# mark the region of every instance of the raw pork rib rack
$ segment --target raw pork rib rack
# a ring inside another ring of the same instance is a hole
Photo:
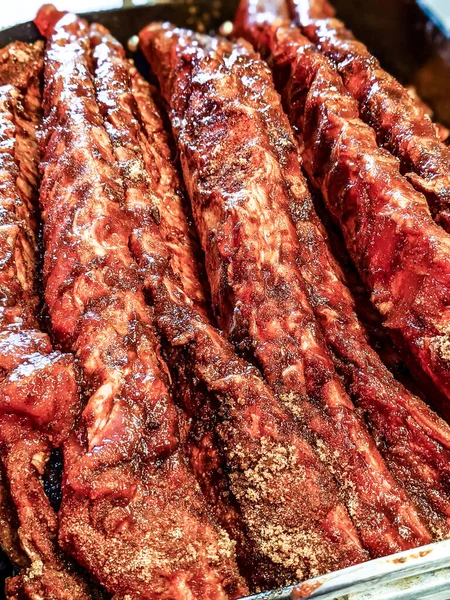
[[[112,148],[96,100],[90,65],[89,26],[75,15],[62,15],[45,6],[36,18],[41,31],[48,37],[45,72],[44,120],[44,164],[40,198],[44,212],[45,276],[47,302],[53,329],[61,343],[75,352],[82,371],[83,388],[89,396],[80,423],[64,447],[65,471],[59,535],[62,546],[80,562],[117,598],[169,598],[202,597],[216,599],[241,596],[247,591],[234,562],[233,547],[226,533],[216,525],[179,449],[176,409],[167,389],[168,376],[152,326],[152,312],[145,302],[142,284],[129,247],[132,225],[125,212],[125,193]]]
[[[397,129],[389,112],[381,119],[379,107],[401,89],[335,19],[328,0],[242,0],[234,31],[247,39],[234,42],[159,23],[149,24],[138,37],[160,89],[148,84],[106,28],[45,5],[34,20],[47,44],[14,43],[0,51],[0,543],[16,570],[5,586],[8,600],[226,600],[277,587],[450,536],[450,427],[392,375],[372,346],[360,314],[380,330],[381,317],[421,382],[433,384],[433,401],[450,417],[447,296],[450,286],[450,238],[432,219],[426,200],[408,181],[426,194],[437,222],[446,225],[446,182],[440,175],[444,154],[431,125],[412,101]],[[54,447],[63,452],[62,503],[56,515],[46,494],[45,468]],[[368,289],[378,313],[351,293],[346,281]],[[320,50],[289,21],[295,14]],[[415,127],[411,144],[406,148],[402,135],[407,124]],[[375,74],[381,91],[364,101]],[[319,220],[307,184],[312,184],[323,221]],[[344,240],[327,236],[331,227],[341,227]],[[425,145],[434,158],[427,166],[422,161]],[[403,360],[393,347],[390,366]],[[363,283],[351,274],[351,256]],[[322,50],[337,62],[341,76]]]

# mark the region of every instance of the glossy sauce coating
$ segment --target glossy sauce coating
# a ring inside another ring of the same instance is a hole
[[[9,81],[2,88],[2,120],[6,116],[10,124],[1,131],[10,141],[2,144],[2,213],[1,334],[2,374],[1,441],[8,492],[17,512],[18,538],[27,558],[18,562],[28,567],[6,583],[7,598],[33,598],[51,589],[56,598],[66,598],[68,593],[80,600],[90,598],[90,591],[84,582],[62,558],[56,541],[57,519],[43,490],[41,476],[53,446],[58,446],[68,435],[81,406],[78,392],[73,357],[53,351],[49,338],[40,328],[37,317],[39,300],[36,291],[37,266],[36,245],[36,219],[39,153],[36,136],[41,114],[39,80],[42,70],[43,44],[28,45],[17,42],[5,48],[0,57],[2,82]]]
[[[312,435],[319,452],[339,482],[342,496],[366,546],[375,556],[432,539],[430,534],[402,489],[394,481],[341,384],[308,300],[305,283],[297,266],[298,240],[289,213],[290,198],[301,192],[283,177],[283,169],[296,155],[292,150],[295,144],[267,68],[248,45],[232,43],[154,24],[140,33],[141,45],[159,78],[162,92],[168,103],[195,218],[205,254],[213,301],[221,317],[221,324],[232,338],[246,344],[254,353],[270,386],[306,435]],[[403,519],[405,527],[398,526]]]
[[[45,151],[41,192],[44,222],[46,296],[53,328],[60,342],[75,351],[83,376],[83,389],[88,399],[79,425],[65,445],[65,468],[59,536],[62,546],[77,558],[117,598],[204,598],[225,599],[235,584],[230,538],[212,520],[194,478],[179,450],[177,411],[168,390],[169,377],[153,327],[153,313],[146,303],[140,275],[129,246],[133,226],[126,213],[126,200],[122,177],[95,97],[88,24],[74,15],[62,15],[50,7],[44,7],[36,18],[41,31],[48,36],[45,75],[43,147]]]
[[[434,218],[446,231],[450,233],[450,149],[440,139],[439,130],[433,123],[421,104],[392,76],[382,69],[378,61],[368,50],[365,45],[358,41],[342,22],[336,19],[327,17],[331,16],[327,10],[318,9],[308,0],[288,0],[298,24],[302,26],[304,34],[312,41],[318,45],[321,51],[333,61],[342,77],[347,90],[358,102],[360,117],[376,131],[378,144],[387,149],[399,159],[402,171],[417,190],[425,195],[428,201]]]
[[[6,583],[6,596],[12,599],[33,598],[47,595],[50,589],[58,599],[67,598],[69,591],[73,599],[84,600],[90,597],[88,588],[76,573],[71,573],[62,557],[56,541],[57,519],[43,490],[41,477],[52,448],[66,438],[72,426],[80,405],[72,357],[54,351],[49,338],[40,328],[37,317],[39,301],[36,290],[37,263],[36,248],[37,223],[35,218],[39,156],[36,133],[40,118],[40,97],[39,80],[43,64],[43,48],[40,42],[33,45],[17,42],[0,51],[0,212],[0,367],[1,371],[0,398],[0,447],[2,463],[1,544],[12,559],[24,569]]]
[[[433,223],[426,201],[399,173],[397,162],[389,153],[377,147],[372,129],[359,120],[357,103],[345,89],[339,76],[329,61],[294,27],[282,27],[270,38],[272,59],[277,65],[278,79],[291,120],[303,137],[305,168],[313,184],[321,191],[331,213],[340,223],[350,253],[372,295],[372,300],[419,377],[427,382],[434,401],[444,415],[448,413],[449,368],[448,293],[450,282],[450,238],[442,229]]]
[[[315,212],[306,185],[303,181],[303,193],[297,195],[289,205],[300,243],[298,259],[303,277],[307,283],[309,298],[326,340],[333,354],[334,363],[344,379],[348,391],[356,405],[363,410],[379,448],[391,471],[402,484],[420,509],[436,540],[450,536],[450,490],[449,485],[450,427],[443,421],[422,401],[397,382],[369,345],[356,313],[353,299],[345,285],[341,271],[329,250],[322,226]],[[295,65],[295,34],[289,36],[278,22],[272,23],[267,8],[270,3],[260,0],[253,2],[242,2],[235,26],[238,33],[245,35],[269,60],[274,70],[276,80],[281,80],[280,74],[288,72],[290,60]],[[302,176],[298,167],[285,170],[293,188],[301,189]],[[256,17],[257,13],[267,15],[267,21]],[[298,141],[302,146],[302,137],[299,132]],[[286,90],[290,84],[286,77]],[[295,81],[291,89],[294,94]]]
[[[212,326],[201,307],[188,296],[183,289],[199,288],[199,281],[194,279],[193,259],[185,251],[183,260],[179,261],[180,251],[175,249],[176,260],[172,260],[174,238],[166,233],[173,230],[174,214],[178,214],[177,229],[185,229],[187,224],[181,212],[180,199],[176,201],[171,178],[164,177],[168,167],[162,159],[167,152],[149,131],[151,123],[145,118],[145,137],[140,123],[143,98],[132,93],[134,74],[117,45],[104,31],[97,27],[94,32],[95,50],[94,55],[97,59],[97,90],[100,97],[104,85],[113,90],[114,103],[101,105],[121,168],[128,199],[127,210],[134,224],[131,246],[145,277],[146,286],[152,298],[158,323],[173,350],[183,349],[187,361],[196,377],[215,398],[218,409],[216,430],[239,513],[222,513],[221,520],[230,519],[225,525],[231,532],[236,526],[245,527],[247,550],[253,554],[251,561],[256,572],[251,578],[268,587],[294,581],[305,574],[300,548],[295,545],[302,537],[313,536],[317,540],[323,539],[321,550],[333,551],[333,537],[338,533],[314,531],[310,517],[303,524],[298,518],[307,514],[305,489],[312,489],[316,510],[316,530],[325,527],[336,529],[335,505],[328,488],[332,483],[309,445],[296,434],[289,416],[280,409],[271,393],[262,381],[256,369],[235,355],[233,349]],[[281,501],[277,496],[279,489],[285,489],[288,481],[293,482]],[[132,176],[124,160],[125,156],[133,160]],[[147,88],[146,109],[152,102]],[[347,543],[350,551],[354,542],[351,538]],[[165,246],[165,239],[171,240],[171,246]],[[284,535],[274,536],[278,528]]]
[[[140,268],[147,290],[152,291],[157,272],[163,279],[169,269],[175,283],[181,282],[202,314],[206,314],[206,299],[200,282],[196,243],[189,230],[178,175],[171,161],[171,154],[161,116],[153,99],[150,87],[126,58],[123,48],[103,26],[95,24],[90,27],[90,38],[94,67],[94,83],[96,96],[123,180],[126,212],[133,228],[130,240],[130,249]],[[217,447],[214,443],[214,420],[203,424],[204,436],[195,443],[191,434],[192,420],[199,417],[196,411],[204,411],[200,418],[212,417],[212,408],[201,404],[204,394],[198,394],[188,379],[193,376],[187,367],[188,357],[184,355],[182,346],[174,345],[167,354],[177,378],[171,387],[184,401],[184,450],[189,456],[197,478],[207,499],[218,500],[218,505],[212,505],[212,510],[227,531],[241,537],[239,517],[230,503],[225,481],[216,483],[221,489],[211,489],[215,484],[212,472],[202,472],[203,462],[209,459],[221,463]],[[228,591],[231,596],[244,595],[247,591],[236,570],[234,581],[229,580]]]

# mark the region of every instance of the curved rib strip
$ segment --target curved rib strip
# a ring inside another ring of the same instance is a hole
[[[450,427],[443,421],[423,402],[398,383],[369,346],[354,310],[353,299],[342,281],[340,270],[329,251],[304,180],[298,168],[285,169],[285,176],[290,182],[290,188],[300,190],[290,206],[300,242],[299,259],[302,273],[308,286],[309,297],[326,339],[332,351],[336,367],[343,376],[348,390],[356,405],[364,410],[380,449],[391,470],[420,508],[436,539],[450,536]],[[277,80],[281,81],[287,65],[291,60],[293,78],[289,81],[285,79],[287,110],[294,108],[291,103],[302,84],[295,79],[295,63],[303,57],[294,58],[296,45],[305,38],[298,37],[298,32],[276,22],[271,24],[265,1],[258,0],[253,3],[242,2],[236,27],[270,60]],[[320,66],[327,61],[317,55],[316,65],[318,76],[326,76],[326,70],[320,71]],[[255,19],[255,7],[259,7],[269,20],[265,24],[262,18]],[[312,62],[315,55],[310,49]],[[324,102],[332,101],[322,96]]]
[[[36,132],[40,118],[40,98],[39,81],[43,64],[43,48],[40,42],[33,45],[16,42],[0,51],[0,358],[0,448],[5,478],[2,499],[10,499],[9,511],[17,520],[18,532],[13,531],[14,520],[7,522],[2,530],[2,544],[9,555],[23,567],[19,575],[7,581],[6,592],[10,599],[45,597],[51,589],[55,598],[64,600],[69,590],[74,600],[86,600],[91,597],[88,588],[75,572],[71,573],[57,544],[57,519],[44,492],[41,477],[52,448],[58,446],[69,434],[80,407],[73,358],[54,351],[47,335],[41,331],[37,320],[38,302],[35,286],[37,274],[36,240],[37,226],[35,218],[39,154],[36,139]]]
[[[46,55],[44,109],[45,150],[41,198],[45,221],[44,241],[46,250],[44,270],[47,301],[53,329],[60,342],[75,351],[82,373],[84,390],[88,398],[80,424],[65,446],[65,468],[59,537],[62,544],[117,598],[176,599],[210,598],[217,600],[241,595],[245,590],[236,568],[232,542],[212,518],[197,485],[180,452],[176,408],[168,392],[167,366],[162,360],[152,324],[153,314],[145,302],[140,275],[129,248],[132,229],[123,207],[125,201],[122,180],[96,100],[90,67],[89,26],[75,15],[63,15],[46,6],[37,16],[38,27],[49,36]]]
[[[146,117],[141,125],[143,98],[135,93],[137,87],[143,93],[142,82],[136,82],[135,72],[124,58],[122,49],[101,27],[95,27],[93,35],[95,47],[97,95],[121,170],[126,191],[128,213],[134,225],[131,247],[145,276],[146,286],[153,300],[158,324],[174,350],[183,348],[194,375],[215,397],[219,410],[217,430],[231,484],[252,554],[251,561],[255,572],[251,578],[256,585],[277,586],[366,558],[356,533],[339,499],[334,484],[308,443],[297,434],[291,418],[281,409],[255,369],[235,355],[232,348],[212,326],[197,300],[199,284],[192,254],[186,251],[187,222],[173,184],[173,169],[163,160],[168,150],[150,131],[151,124]],[[153,113],[156,109],[147,87],[146,114]],[[182,290],[194,290],[192,299]],[[106,97],[113,101],[103,102]]]
[[[305,168],[311,181],[321,192],[331,213],[340,223],[351,256],[372,295],[372,301],[385,319],[385,324],[402,350],[417,378],[426,384],[432,400],[443,415],[450,418],[450,355],[448,349],[450,342],[450,236],[433,222],[425,197],[416,191],[399,172],[397,160],[377,146],[372,129],[359,120],[357,103],[345,89],[338,74],[329,61],[295,28],[279,28],[279,86],[284,89],[292,123],[303,133]]]
[[[140,35],[141,46],[159,78],[163,94],[168,102],[195,218],[205,253],[213,300],[221,315],[222,325],[233,339],[246,340],[261,365],[267,381],[307,435],[312,435],[318,449],[338,480],[347,506],[365,544],[375,556],[429,540],[430,535],[405,493],[394,481],[341,384],[307,298],[306,287],[296,263],[299,243],[289,215],[289,203],[296,190],[290,190],[282,174],[289,160],[296,160],[292,135],[267,69],[255,53],[246,44],[235,44],[158,24],[145,28]]]
[[[378,61],[368,50],[365,45],[358,41],[342,22],[336,19],[329,19],[326,10],[318,10],[310,0],[288,0],[297,21],[306,36],[319,46],[320,50],[335,63],[347,89],[358,102],[360,117],[376,131],[378,143],[387,149],[400,160],[402,171],[417,190],[427,197],[434,219],[450,234],[450,148],[440,140],[438,128],[433,123],[421,104],[392,76],[382,69]]]

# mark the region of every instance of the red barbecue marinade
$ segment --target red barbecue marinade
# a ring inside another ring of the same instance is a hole
[[[310,260],[304,258],[306,272],[310,271],[311,293],[327,339],[337,359],[343,361],[343,371],[357,404],[366,410],[383,453],[390,467],[428,517],[434,512],[445,526],[434,531],[436,536],[445,538],[448,534],[449,502],[448,473],[449,427],[435,416],[425,404],[404,389],[388,374],[362,337],[349,297],[333,277],[333,265],[327,258],[327,250],[323,239],[312,233],[311,227],[316,218],[304,202],[293,214],[302,240],[310,245]],[[250,39],[269,61],[280,86],[288,113],[302,140],[306,169],[315,185],[321,190],[334,215],[344,220],[346,212],[339,213],[331,201],[340,198],[338,186],[349,186],[350,174],[366,161],[378,164],[380,181],[400,184],[400,190],[417,195],[395,170],[395,161],[385,152],[378,149],[371,130],[357,119],[357,106],[345,91],[330,63],[296,28],[268,16],[262,0],[248,3],[242,2],[236,30]],[[376,181],[368,178],[371,188],[365,194],[361,185],[361,198],[376,198]],[[343,203],[341,210],[357,210],[355,205]],[[349,128],[354,136],[346,138]],[[258,13],[267,16],[255,18]],[[387,171],[382,176],[382,166]],[[338,153],[339,143],[343,149]]]
[[[289,215],[289,197],[303,192],[304,180],[289,181],[282,176],[283,170],[298,162],[295,142],[281,110],[268,70],[247,45],[232,43],[155,23],[140,32],[140,44],[160,82],[162,93],[167,102],[182,162],[184,175],[206,259],[213,300],[220,313],[222,325],[234,339],[246,337],[270,385],[309,435],[313,434],[324,459],[333,470],[365,544],[374,555],[391,552],[404,544],[425,543],[430,535],[410,501],[388,472],[371,439],[358,417],[337,376],[306,296],[305,284],[295,264],[299,243]],[[419,535],[417,541],[401,541],[396,532],[399,518],[405,518]]]
[[[180,372],[184,409],[197,420],[191,431],[191,458],[208,499],[220,501],[216,509],[224,526],[238,540],[238,555],[252,585],[265,588],[278,586],[363,559],[365,555],[332,481],[310,447],[296,432],[291,418],[282,411],[254,368],[235,355],[232,348],[212,326],[205,308],[193,246],[188,247],[189,229],[174,167],[167,162],[168,151],[167,140],[160,134],[161,122],[150,90],[124,57],[123,49],[103,27],[95,25],[91,30],[96,77],[95,82],[97,96],[121,171],[126,191],[126,209],[134,227],[130,246],[139,264],[154,306],[157,323],[170,345],[172,358],[184,361],[184,365],[203,387],[197,390],[185,385],[183,368]],[[217,449],[221,451],[234,499],[224,495],[219,473],[214,477],[203,469],[217,465]],[[213,431],[215,427],[217,448],[209,445]],[[207,389],[206,403],[201,396]],[[284,497],[278,498],[281,489]]]
[[[246,587],[237,571],[232,542],[212,517],[180,449],[176,408],[168,391],[169,377],[153,327],[153,311],[146,305],[141,277],[129,246],[133,226],[125,213],[125,192],[120,172],[95,96],[88,23],[72,14],[61,15],[48,5],[39,11],[36,21],[41,31],[48,36],[44,76],[43,177],[40,197],[44,218],[44,277],[51,324],[58,341],[76,353],[87,400],[80,423],[64,447],[63,499],[59,517],[59,539],[62,546],[71,554],[117,598],[207,598],[224,600],[246,594]]]

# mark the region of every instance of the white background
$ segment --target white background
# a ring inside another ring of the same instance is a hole
[[[0,29],[19,23],[28,21],[33,19],[42,4],[51,2],[52,0],[0,0]],[[96,10],[121,7],[124,3],[124,0],[54,0],[52,2],[59,10],[71,10],[78,13]],[[125,0],[127,5],[150,4],[147,0]],[[155,4],[158,1],[154,0]]]

